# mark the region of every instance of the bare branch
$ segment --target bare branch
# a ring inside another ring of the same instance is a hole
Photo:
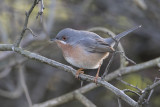
[[[71,73],[75,76],[76,74],[76,70],[71,67],[60,63],[50,59],[44,57],[37,54],[33,53],[30,52],[17,47],[16,48],[15,46],[14,51],[31,59],[32,59],[48,64],[52,66],[63,70]],[[97,84],[99,84],[105,87],[114,93],[119,97],[125,101],[129,104],[133,106],[138,106],[138,103],[136,102],[128,96],[122,91],[112,85],[105,81],[98,78],[97,80]],[[92,76],[87,75],[83,74],[80,74],[79,76],[82,80],[91,81],[89,82],[94,82],[94,77]],[[6,45],[2,44],[4,45],[0,45],[0,50],[5,50],[12,51],[12,45]]]
[[[127,73],[137,72],[141,70],[156,66],[158,65],[156,64],[160,62],[160,57],[157,58],[152,60],[142,63],[131,66],[130,66],[123,68],[118,69],[115,71],[109,74],[105,77],[105,80],[111,80],[122,75],[129,74]]]
[[[14,45],[14,47],[18,47],[23,37],[27,27],[29,18],[31,13],[32,13],[33,10],[37,3],[37,0],[34,0],[34,1],[29,11],[27,13],[26,11],[26,16],[24,26],[20,36],[19,36]]]
[[[145,99],[149,94],[150,91],[155,88],[159,85],[160,85],[160,80],[156,82],[144,89],[142,94],[139,98],[138,102],[140,105],[144,103],[146,103]]]
[[[97,85],[93,83],[91,83],[74,91],[63,95],[54,99],[52,99],[42,103],[33,105],[33,107],[45,107],[54,106],[58,106],[59,105],[67,102],[74,99],[74,94],[77,90],[78,91],[81,93],[85,93],[97,87]]]
[[[21,60],[16,61],[18,60],[14,61],[10,61],[7,65],[2,68],[5,69],[1,72],[0,73],[0,79],[5,77],[11,72],[12,68],[13,67],[19,63],[21,63],[21,64],[27,60],[25,59],[19,59]]]
[[[18,84],[17,88],[13,91],[12,92],[8,91],[0,90],[0,96],[2,96],[8,98],[13,99],[17,98],[21,96],[23,92],[23,90],[21,86],[21,85]]]
[[[32,30],[33,29],[27,28],[24,30],[29,30],[34,37],[37,37],[37,35],[35,35]]]
[[[14,51],[22,55],[31,59],[33,59],[47,64],[52,66],[63,70],[72,73],[75,77],[76,71],[76,70],[71,67],[60,63],[55,61],[42,56],[37,54],[33,53],[30,52],[17,47],[15,47]],[[160,62],[160,58],[158,58],[144,63],[143,63],[132,66],[127,67],[119,69],[112,73],[108,74],[105,78],[107,80],[111,80],[119,76],[120,75],[124,75],[129,73],[134,72],[151,67],[156,66],[158,65],[156,64]],[[125,101],[129,104],[133,106],[137,106],[139,105],[122,91],[105,81],[98,78],[97,80],[97,84],[101,85],[105,87],[114,93],[119,97]],[[12,44],[4,44],[0,45],[0,50],[3,51],[12,51]],[[87,75],[83,74],[80,74],[79,76],[82,80],[91,81],[89,82],[94,82],[94,77],[92,76]],[[155,83],[152,87],[158,86],[157,85],[157,83]]]
[[[144,103],[147,103],[148,104],[151,97],[154,91],[154,88],[152,88],[149,94],[147,99],[146,99]],[[153,84],[155,83],[158,85],[155,86],[154,84],[155,87],[159,85],[159,83],[156,83],[159,79],[160,81],[160,78],[158,78],[156,77]]]
[[[114,57],[115,57],[116,53],[118,47],[119,41],[116,41],[115,46],[114,44],[115,50],[112,55],[110,61],[109,59],[109,63],[108,63],[106,68],[102,76],[103,79],[106,75],[107,75],[112,62]]]
[[[145,102],[148,103],[154,91],[154,90],[153,88],[150,92],[148,97]]]
[[[20,74],[19,77],[17,81],[18,81],[18,83],[17,88],[13,91],[9,92],[11,91],[8,91],[0,90],[0,96],[2,96],[8,98],[13,99],[17,98],[22,95],[23,91],[20,81]]]
[[[121,54],[125,59],[133,64],[135,64],[137,63],[127,57],[124,52],[124,51],[119,53],[121,53]]]
[[[87,107],[96,107],[96,105],[94,104],[88,99],[84,96],[78,91],[75,91],[75,98],[85,105]]]
[[[121,99],[119,97],[118,99],[118,107],[122,107],[121,103]]]
[[[111,80],[115,78],[120,76],[118,75],[124,75],[129,73],[134,72],[148,68],[155,66],[157,66],[157,63],[160,63],[160,57],[155,59],[154,59],[143,63],[132,66],[127,67],[119,69],[114,72],[107,75],[108,76],[104,78],[108,81],[109,80]],[[73,74],[75,74],[74,70],[75,71],[77,70],[75,70],[71,67],[60,63],[55,61],[39,55],[34,53],[32,53],[30,52],[17,47],[16,46],[14,51],[31,59],[37,60],[39,61],[47,64],[60,69],[70,72]],[[12,46],[14,45],[10,44],[1,44],[0,46],[0,50],[3,51],[12,51]],[[80,76],[86,75],[84,74],[80,74]]]
[[[140,92],[141,94],[142,90],[136,86],[133,85],[126,82],[119,78],[116,79],[118,80],[122,83],[129,86],[134,88],[138,90],[138,92]]]
[[[134,91],[129,89],[125,89],[122,91],[126,92],[130,92],[139,96],[141,96],[141,95]]]
[[[45,8],[44,7],[43,0],[38,0],[40,1],[40,5],[39,8],[40,8],[38,13],[37,14],[36,19],[38,19],[39,15],[42,23],[43,12]]]
[[[148,89],[150,89],[150,90],[157,87],[159,84],[160,86],[160,80],[154,83],[155,84],[150,85]]]
[[[26,83],[25,83],[24,70],[23,65],[21,64],[18,65],[19,70],[20,80],[21,84],[26,96],[27,100],[29,104],[29,107],[32,107],[32,102],[30,97],[29,94]]]
[[[103,81],[104,80],[100,81],[98,79],[97,83],[102,85],[111,91],[115,94],[120,98],[127,102],[128,104],[135,107],[139,107],[137,102],[136,102],[128,96],[121,90],[120,90],[107,82]]]
[[[148,103],[154,91],[154,88],[152,88],[147,99],[146,98],[146,103]],[[153,86],[155,86],[155,87],[159,85],[159,83],[160,82],[156,83],[158,79],[159,80],[159,78],[155,78],[154,84],[155,83],[157,84]]]

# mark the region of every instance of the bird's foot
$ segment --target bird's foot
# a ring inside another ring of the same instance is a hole
[[[78,80],[79,74],[84,74],[84,72],[83,70],[82,72],[83,68],[81,68],[77,70],[75,78],[77,78]]]
[[[94,79],[94,81],[97,85],[97,79],[100,78],[97,74]]]
[[[94,79],[94,81],[97,85],[97,80],[99,77],[99,73],[101,65],[101,63],[98,68],[98,70]]]

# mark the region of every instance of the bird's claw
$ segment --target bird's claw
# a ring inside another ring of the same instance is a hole
[[[94,81],[97,85],[97,82],[98,78],[101,78],[98,76],[97,75],[94,79]]]
[[[76,73],[75,79],[76,77],[78,80],[79,74],[84,74],[84,71],[80,71],[84,69],[78,69]]]

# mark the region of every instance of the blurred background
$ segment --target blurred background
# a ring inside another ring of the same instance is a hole
[[[21,47],[32,52],[37,53],[48,58],[50,58],[62,63],[69,65],[64,59],[60,50],[55,43],[50,42],[50,38],[54,38],[60,30],[67,27],[82,30],[86,30],[95,27],[104,27],[109,29],[116,34],[123,32],[125,30],[137,25],[142,25],[142,28],[130,34],[121,41],[127,56],[131,59],[138,63],[144,62],[156,58],[160,56],[160,0],[44,0],[44,5],[45,7],[43,15],[43,21],[41,22],[40,18],[36,19],[39,8],[37,5],[31,15],[29,20],[28,27],[38,36],[34,36],[27,30],[21,43]],[[46,101],[57,97],[81,87],[80,86],[80,81],[75,79],[71,74],[33,60],[27,59],[22,56],[12,52],[0,52],[0,107],[28,107],[28,103],[20,85],[19,74],[17,67],[19,61],[23,63],[26,82],[31,99],[34,104]],[[34,0],[0,0],[0,44],[14,43],[20,34],[24,24],[25,15],[25,11],[28,11]],[[158,72],[158,67],[153,67],[155,68],[146,69],[140,72],[133,73],[122,77],[125,81],[142,89],[153,83],[155,77],[160,77],[160,72]],[[118,106],[117,99],[115,95],[103,87],[99,87],[85,94],[91,101],[99,107],[114,107]],[[160,87],[155,89],[150,101],[149,107],[160,107]],[[59,107],[85,107],[81,103],[75,100],[58,106]],[[119,56],[114,57],[114,61],[109,72],[111,72],[119,67]],[[114,80],[110,82],[120,89],[131,88],[120,83],[119,81]],[[91,75],[95,76],[97,70],[85,70],[85,73]],[[108,60],[105,60],[101,70],[101,75],[106,67]],[[109,36],[102,32],[95,32],[104,38]],[[124,101],[123,103],[123,107],[130,107]],[[130,94],[136,101],[137,99],[136,95]],[[84,82],[84,85],[89,83]]]

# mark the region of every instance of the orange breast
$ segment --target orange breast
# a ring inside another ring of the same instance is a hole
[[[61,42],[56,43],[58,44],[58,45],[62,50],[64,58],[71,64],[77,67],[87,69],[94,69],[98,68],[101,63],[102,63],[103,59],[104,59],[109,55],[108,51],[107,53],[93,53],[85,51],[82,46],[77,45],[73,47],[71,45],[67,44],[64,44]]]

